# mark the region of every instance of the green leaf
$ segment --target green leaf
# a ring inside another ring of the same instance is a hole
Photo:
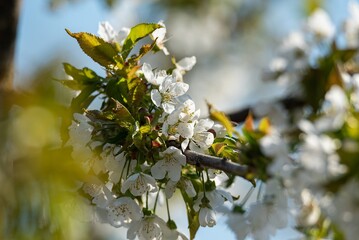
[[[113,113],[114,118],[112,119],[119,123],[125,122],[130,124],[133,125],[135,124],[135,120],[127,108],[122,104],[118,101],[112,98],[111,100],[113,104],[113,106],[110,112]],[[103,112],[107,112],[106,110]]]
[[[133,78],[135,79],[128,80],[128,87],[129,93],[128,91],[129,97],[129,103],[134,110],[134,112],[139,105],[140,107],[140,104],[146,94],[146,89],[147,91],[146,84],[142,80],[138,78]]]
[[[101,38],[92,34],[84,32],[74,33],[70,32],[67,28],[66,31],[69,35],[77,40],[82,50],[90,57],[96,62],[105,67],[107,67],[110,65],[116,65],[116,61],[114,61],[114,57],[118,55],[118,51],[116,49],[112,44],[107,42]]]
[[[87,86],[90,85],[100,83],[103,79],[97,75],[94,71],[88,68],[78,69],[71,65],[67,63],[63,63],[64,69],[67,75],[71,76],[74,80],[55,80],[70,88],[74,90],[81,90]]]
[[[157,24],[146,23],[142,23],[137,25],[132,28],[129,34],[125,40],[124,39],[124,44],[122,50],[122,55],[125,60],[135,45],[138,41],[152,33],[155,30],[162,27],[161,25]]]
[[[72,100],[71,104],[71,108],[73,111],[74,112],[83,112],[83,109],[86,109],[92,102],[95,98],[97,96],[95,96],[91,94],[97,90],[97,86],[93,85],[88,85],[90,86],[85,87],[78,96],[73,99]]]

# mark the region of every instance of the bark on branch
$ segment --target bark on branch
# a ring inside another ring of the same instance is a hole
[[[204,167],[214,169],[221,170],[227,173],[236,175],[237,176],[244,177],[250,173],[250,169],[246,166],[244,166],[231,162],[226,159],[207,155],[198,153],[190,150],[185,150],[184,154],[187,158],[187,163],[200,167]]]

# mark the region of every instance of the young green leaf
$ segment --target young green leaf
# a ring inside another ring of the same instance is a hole
[[[77,40],[82,50],[90,57],[96,62],[105,67],[107,67],[110,65],[116,65],[116,62],[114,61],[114,57],[117,56],[118,52],[114,46],[110,43],[107,42],[101,38],[92,34],[84,32],[74,33],[73,33],[67,29],[65,29],[66,31],[69,35]]]
[[[126,59],[130,52],[138,41],[152,33],[155,30],[162,27],[161,25],[157,24],[146,23],[142,23],[137,25],[132,28],[129,34],[125,40],[124,43],[122,50],[122,55],[124,59]]]
[[[78,69],[67,63],[63,63],[64,69],[67,75],[71,76],[74,80],[57,80],[57,81],[70,88],[74,90],[81,90],[87,86],[90,85],[98,83],[102,80],[94,71],[88,68]]]

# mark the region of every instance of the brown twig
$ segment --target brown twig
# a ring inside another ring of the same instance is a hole
[[[185,150],[184,154],[187,158],[187,163],[193,165],[200,167],[204,167],[223,171],[230,174],[235,174],[233,175],[244,177],[250,173],[249,167],[245,166],[244,166],[231,162],[226,159],[207,155],[195,152],[190,150]]]

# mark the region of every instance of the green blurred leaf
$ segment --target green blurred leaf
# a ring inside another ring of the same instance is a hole
[[[118,55],[118,53],[115,47],[101,38],[92,34],[84,32],[77,33],[73,33],[66,29],[66,31],[69,35],[77,40],[82,50],[90,57],[96,62],[105,67],[107,67],[110,65],[116,65],[116,61],[114,61],[114,57]]]
[[[124,43],[122,50],[122,55],[125,60],[135,45],[138,41],[152,33],[155,30],[162,27],[162,26],[158,24],[148,23],[144,23],[136,25],[132,28],[129,34],[125,40]]]

